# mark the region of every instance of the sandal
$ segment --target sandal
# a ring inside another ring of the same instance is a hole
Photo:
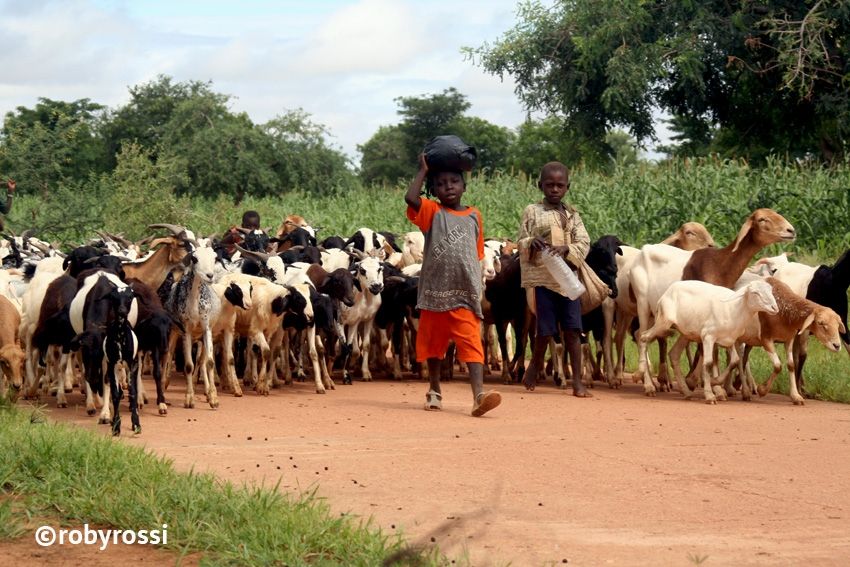
[[[437,392],[433,390],[429,390],[429,391],[426,395],[426,402],[423,408],[427,411],[438,411],[442,409],[442,404],[441,402],[442,398],[441,393]]]
[[[472,416],[477,417],[483,416],[484,414],[500,405],[501,401],[501,396],[499,392],[490,390],[492,391],[479,393],[476,398],[476,402],[471,413]]]

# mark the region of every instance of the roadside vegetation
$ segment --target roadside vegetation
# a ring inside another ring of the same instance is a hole
[[[0,452],[4,457],[0,462],[0,541],[17,538],[43,524],[80,528],[84,522],[94,526],[130,530],[153,529],[168,524],[168,543],[164,547],[182,555],[200,553],[204,565],[438,565],[448,563],[435,549],[421,550],[408,549],[398,534],[386,534],[365,520],[351,516],[332,516],[327,502],[311,493],[295,496],[278,491],[276,486],[237,485],[209,474],[176,472],[169,460],[85,430],[45,420],[39,411],[13,407],[0,397]],[[404,557],[404,563],[384,562],[393,556]]]

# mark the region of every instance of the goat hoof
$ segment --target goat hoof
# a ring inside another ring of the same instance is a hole
[[[646,391],[645,394],[646,396],[651,397],[656,397],[656,391],[652,390],[654,391]]]
[[[98,424],[109,424],[112,422],[108,419],[103,417],[100,417],[98,420]]]
[[[760,385],[757,389],[759,397],[763,397],[768,393],[766,387],[765,389],[764,385]]]
[[[194,400],[192,399],[186,399],[184,403],[184,408],[189,409],[193,409],[194,407]]]
[[[214,400],[209,402],[211,409],[217,409],[219,406],[219,402],[218,400]]]
[[[61,402],[57,403],[57,408],[67,408],[68,406],[67,402]]]
[[[134,434],[138,435],[141,434],[142,431],[140,426],[134,426],[133,429]]]
[[[352,380],[350,376],[344,376],[343,379],[342,384],[345,385],[351,385],[353,384]]]
[[[326,392],[326,390],[324,388],[320,389],[317,388],[316,391],[317,394],[325,394]]]
[[[240,388],[239,390],[235,390],[233,393],[234,397],[241,397],[243,396],[243,392]]]
[[[158,409],[159,415],[165,416],[166,414],[167,416],[167,408],[165,404],[160,404]]]
[[[804,400],[802,399],[798,400],[793,400],[794,405],[804,406]]]
[[[92,416],[94,416],[96,413],[96,409],[92,408],[90,408],[85,411],[87,411],[87,415]]]

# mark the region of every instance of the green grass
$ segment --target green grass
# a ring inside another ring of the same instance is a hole
[[[62,525],[80,527],[85,522],[98,526],[133,530],[157,528],[168,523],[168,547],[181,554],[202,552],[205,564],[240,565],[380,565],[388,556],[404,551],[404,564],[438,565],[448,563],[436,549],[406,550],[400,535],[387,535],[369,523],[349,516],[333,517],[327,503],[312,493],[297,497],[281,493],[274,487],[238,486],[208,474],[176,472],[170,461],[79,428],[46,422],[38,413],[15,408],[6,403],[0,409],[0,507],[0,540],[21,536],[28,523],[23,517],[54,518]]]
[[[808,396],[818,399],[850,404],[850,361],[846,352],[842,351],[835,353],[829,351],[812,337],[809,342],[808,357],[804,369],[805,387]],[[759,347],[751,352],[750,363],[751,370],[757,383],[765,383],[772,370],[772,366],[766,352]],[[773,392],[787,395],[789,390],[788,373],[784,365],[785,357],[784,345],[777,345],[777,353],[783,363],[783,369],[774,383]],[[637,346],[629,339],[626,344],[626,368],[629,373],[637,369]],[[649,358],[653,363],[654,372],[657,372],[658,353],[656,343],[649,345]],[[682,357],[683,372],[687,371],[687,361]],[[721,363],[725,365],[726,355],[721,354]],[[667,345],[672,346],[674,339],[670,338]],[[675,380],[672,374],[672,368],[669,368],[671,380]]]

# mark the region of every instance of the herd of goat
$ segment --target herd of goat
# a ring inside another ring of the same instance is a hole
[[[118,235],[98,232],[98,239],[65,253],[29,235],[7,237],[0,249],[4,269],[0,271],[0,389],[31,399],[54,391],[58,407],[67,407],[66,395],[76,384],[85,392],[87,410],[120,434],[119,404],[126,386],[133,431],[140,432],[139,408],[146,399],[141,374],[149,365],[156,387],[158,413],[167,414],[165,395],[173,365],[179,365],[187,380],[184,407],[194,407],[194,386],[200,382],[210,407],[218,407],[218,387],[240,397],[245,386],[265,395],[279,383],[313,376],[318,394],[335,387],[332,375],[339,368],[343,383],[351,384],[354,364],[359,364],[359,376],[368,382],[377,366],[398,380],[405,366],[421,376],[427,369],[415,363],[416,297],[425,237],[416,231],[397,236],[362,228],[349,238],[329,237],[318,242],[314,231],[301,216],[289,215],[273,238],[261,230],[233,229],[222,238],[198,238],[185,227],[168,224],[150,225],[170,233],[135,244]],[[815,267],[789,261],[785,255],[752,261],[767,245],[794,240],[793,225],[772,209],[757,209],[746,220],[734,240],[725,247],[716,246],[704,225],[688,222],[662,243],[633,248],[608,235],[593,243],[586,260],[612,292],[601,305],[583,315],[584,329],[597,345],[593,354],[588,343],[584,381],[603,380],[616,389],[624,381],[624,340],[631,335],[638,343],[639,359],[633,378],[642,382],[647,396],[671,387],[666,338],[676,330],[678,339],[668,354],[679,390],[689,398],[700,383],[708,404],[740,392],[743,399],[767,393],[783,367],[774,344],[784,343],[792,402],[800,404],[808,337],[812,334],[830,350],[850,349],[846,323],[850,261],[846,252],[831,266]],[[506,384],[523,378],[527,339],[534,334],[534,310],[520,284],[520,264],[515,244],[507,240],[487,240],[482,267],[484,320],[482,330],[488,369],[499,369]],[[751,348],[765,348],[774,368],[765,382],[757,386],[747,364]],[[552,341],[555,382],[568,383],[557,341]],[[658,373],[651,372],[646,345],[656,339],[659,344]],[[718,362],[717,347],[726,347],[728,364],[723,369]],[[683,352],[691,365],[686,377],[680,367]],[[452,372],[451,357],[447,357],[444,372]],[[687,348],[691,341],[699,345],[693,353]]]

